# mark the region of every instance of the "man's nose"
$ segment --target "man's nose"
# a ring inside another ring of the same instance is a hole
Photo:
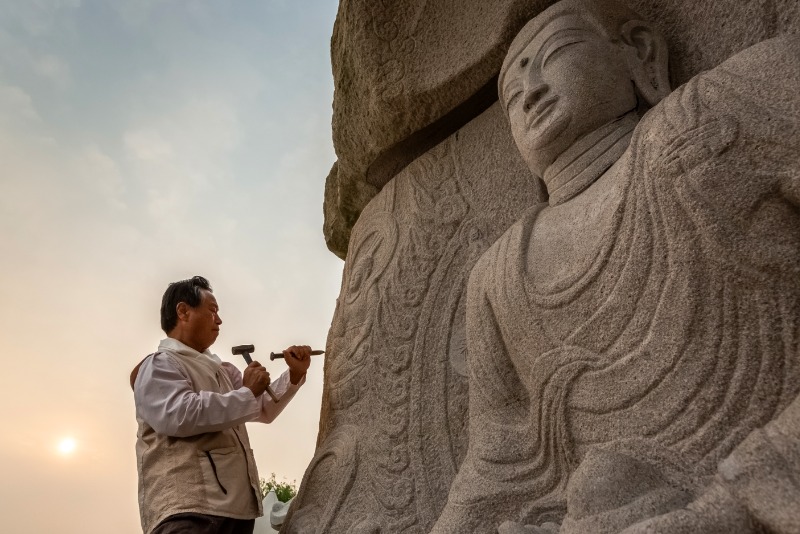
[[[526,90],[523,102],[523,108],[526,113],[530,111],[542,98],[547,93],[549,86],[543,83],[537,83],[535,84],[531,84]]]
[[[215,314],[215,324],[220,325],[222,324],[222,321],[220,316],[218,315],[220,314]]]

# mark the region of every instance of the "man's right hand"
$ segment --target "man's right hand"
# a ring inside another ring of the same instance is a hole
[[[257,398],[264,393],[267,387],[270,383],[270,375],[262,365],[258,361],[253,361],[248,365],[243,374],[243,385],[251,390],[254,396]]]

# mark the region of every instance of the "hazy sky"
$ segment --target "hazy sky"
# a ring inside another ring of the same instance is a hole
[[[222,333],[212,350],[243,369],[243,361],[230,355],[232,344],[255,343],[257,358],[296,342],[323,348],[340,283],[342,262],[326,250],[321,230],[324,179],[334,159],[330,131],[332,88],[329,45],[337,0],[0,0],[0,349],[6,365],[0,376],[0,454],[2,531],[12,533],[140,533],[136,499],[135,418],[128,376],[132,367],[162,339],[157,311],[167,282],[200,274],[210,279],[221,306]],[[248,425],[261,474],[299,480],[314,451],[322,383],[322,359],[315,359],[305,387],[274,425]],[[59,452],[59,443],[74,439],[74,452]],[[285,365],[276,361],[266,367],[277,375]]]

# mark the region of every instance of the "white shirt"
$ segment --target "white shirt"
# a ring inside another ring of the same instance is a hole
[[[291,384],[288,369],[270,385],[280,402],[276,403],[265,393],[256,398],[250,389],[242,385],[242,374],[233,364],[221,361],[219,357],[207,350],[201,353],[172,338],[167,338],[161,341],[156,355],[146,359],[140,368],[134,384],[134,393],[137,418],[142,420],[158,433],[181,438],[209,432],[218,431],[251,421],[270,423],[279,415],[304,382],[305,377],[296,385]],[[207,358],[221,365],[230,378],[234,391],[223,394],[208,391],[194,392],[190,379],[172,364],[165,353],[173,352],[192,357]]]

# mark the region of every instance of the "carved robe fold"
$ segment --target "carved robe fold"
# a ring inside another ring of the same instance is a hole
[[[604,185],[603,178],[564,204],[534,207],[482,256],[472,273],[468,293],[467,318],[470,395],[469,448],[435,532],[458,532],[458,524],[476,532],[495,532],[489,519],[505,509],[508,519],[534,524],[564,518],[567,482],[589,448],[630,440],[660,469],[680,471],[700,490],[719,465],[747,436],[776,418],[800,393],[800,95],[800,47],[795,37],[758,44],[687,83],[647,113],[637,126],[627,149],[611,170],[617,193],[595,210],[585,211],[584,227],[597,229],[597,238],[579,240],[570,269],[558,267],[559,250],[537,239],[570,203]],[[554,231],[570,230],[563,221]]]

